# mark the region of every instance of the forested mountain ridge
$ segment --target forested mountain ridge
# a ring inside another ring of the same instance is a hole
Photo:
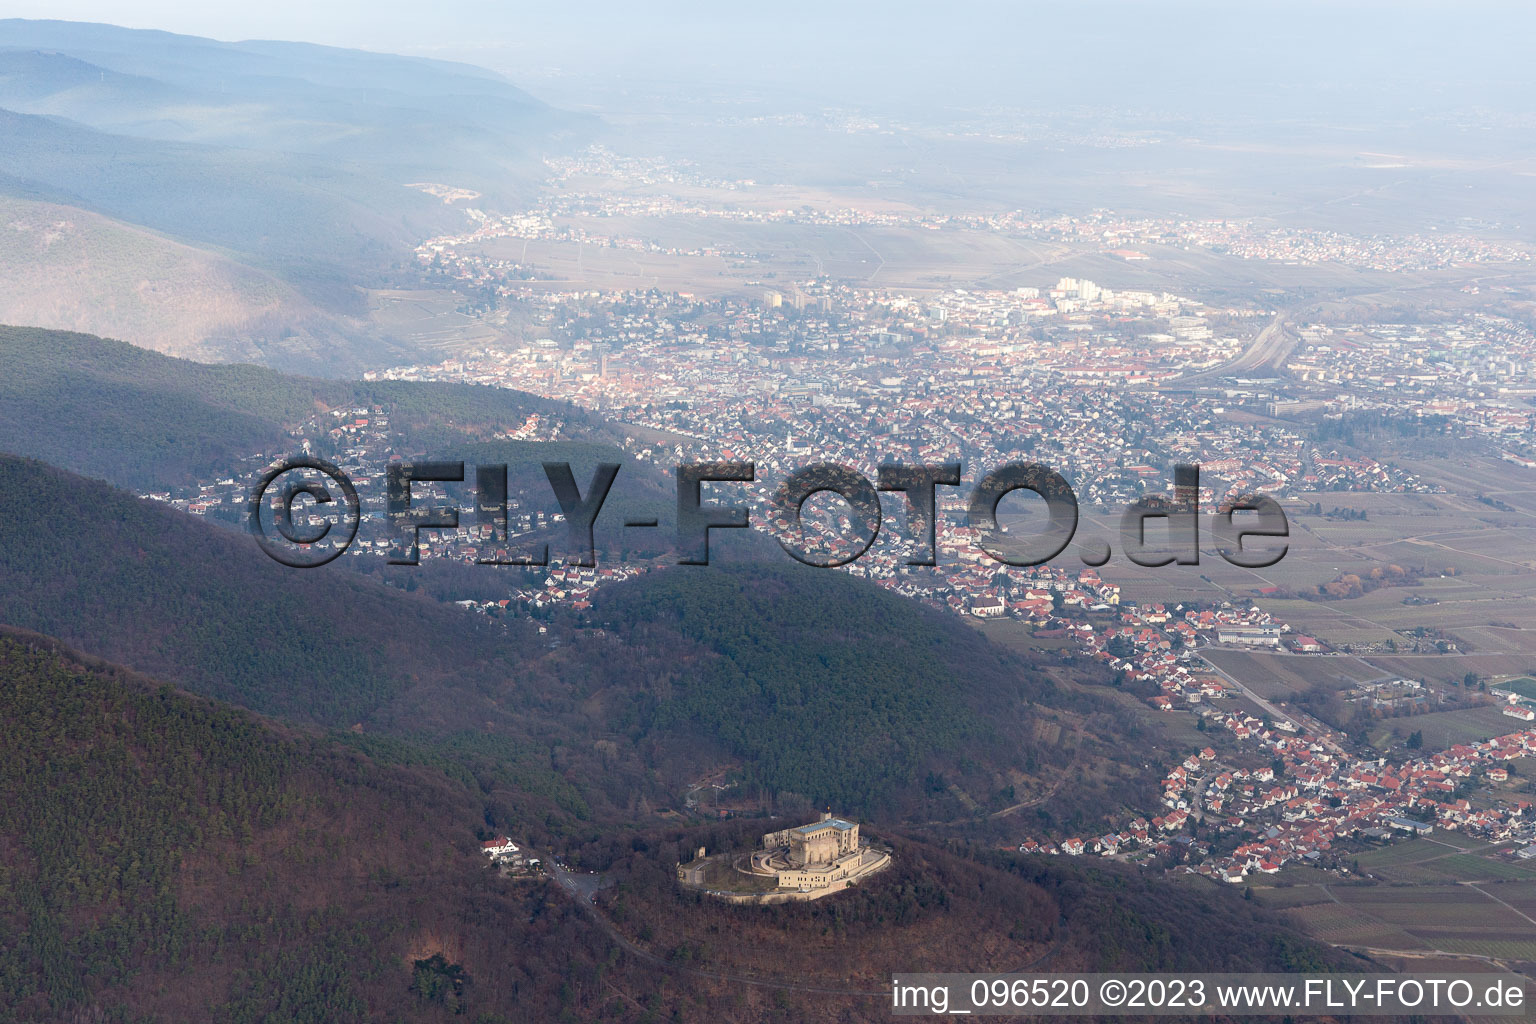
[[[249,538],[38,462],[0,455],[0,622],[53,635],[96,655],[261,712],[335,727],[364,721],[413,687],[462,679],[468,688],[495,679],[505,686],[525,677],[518,667],[533,627],[528,622],[491,622],[428,598],[385,587],[348,572],[291,570],[267,558]]]
[[[312,733],[277,728],[243,711],[179,692],[115,667],[86,663],[47,640],[6,632],[0,643],[0,786],[0,935],[0,1021],[286,1021],[331,1024],[380,1020],[440,1021],[467,1005],[490,1022],[552,1018],[569,999],[563,989],[601,964],[607,942],[560,896],[541,885],[503,881],[487,870],[477,844],[487,792],[429,767],[395,765]]]
[[[166,356],[122,342],[79,333],[0,325],[0,450],[35,458],[124,487],[145,491],[170,488],[229,474],[242,458],[263,451],[289,453],[288,430],[322,410],[382,407],[406,437],[438,457],[457,457],[449,446],[461,447],[522,425],[532,411],[557,416],[571,425],[571,439],[613,446],[619,435],[603,421],[570,405],[510,390],[457,384],[346,381],[291,375],[249,364],[210,364]],[[627,467],[630,478],[642,472],[642,467]]]
[[[594,917],[551,884],[499,878],[486,868],[475,839],[502,830],[522,836],[528,817],[496,818],[496,782],[274,723],[71,652],[48,638],[0,629],[0,828],[0,935],[0,1013],[5,1024],[92,1020],[359,1023],[377,1020],[501,1024],[526,1020],[834,1021],[882,1011],[891,969],[1350,969],[1348,959],[1309,942],[1227,889],[1174,890],[1115,865],[1102,867],[937,847],[894,833],[895,865],[857,890],[820,904],[772,908],[723,906],[676,888],[671,869],[680,848],[751,841],[754,821],[695,828],[612,829],[565,845],[569,857],[608,875]],[[826,985],[870,994],[828,1000]]]
[[[1027,664],[954,621],[841,574],[764,564],[666,567],[617,586],[593,612],[544,619],[487,618],[334,566],[298,571],[270,561],[250,538],[34,461],[0,455],[0,622],[55,635],[87,651],[203,693],[288,719],[430,742],[479,733],[520,752],[532,771],[577,787],[599,819],[628,815],[642,797],[654,807],[674,803],[698,775],[733,762],[764,802],[837,802],[848,811],[928,819],[964,817],[966,800],[986,809],[1012,802],[1009,786],[1048,787],[1074,752],[1075,724],[1099,712],[1094,701],[1058,691]],[[464,567],[492,582],[516,567]],[[1045,740],[1034,723],[1054,723]]]

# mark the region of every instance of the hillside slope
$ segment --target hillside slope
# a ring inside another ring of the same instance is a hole
[[[1151,878],[1127,866],[941,846],[877,829],[869,830],[894,853],[891,867],[846,893],[811,903],[765,908],[724,904],[677,885],[671,866],[679,854],[702,845],[714,852],[753,847],[761,830],[744,821],[689,831],[653,833],[624,844],[596,842],[579,854],[616,881],[598,894],[597,903],[624,936],[644,948],[697,968],[754,977],[790,977],[837,991],[881,991],[898,972],[1251,971],[1333,971],[1359,969],[1361,961],[1301,937],[1272,913],[1204,880]],[[955,933],[963,921],[975,927],[968,937]]]
[[[693,766],[705,752],[736,766],[744,790],[762,792],[765,806],[788,801],[892,818],[956,817],[1014,802],[1004,794],[1061,773],[1072,752],[1069,745],[1041,741],[1043,722],[1069,734],[1077,711],[1092,713],[1091,704],[1070,699],[1042,674],[949,618],[839,573],[796,566],[748,564],[672,569],[602,592],[590,620],[621,638],[636,672],[624,689],[599,696],[619,724],[639,740],[659,743],[658,757],[684,750]]]
[[[81,207],[171,236],[182,242],[239,253],[317,300],[337,299],[343,275],[390,266],[423,236],[461,218],[428,195],[371,177],[357,168],[327,166],[317,157],[273,151],[228,149],[204,144],[115,135],[71,121],[0,109],[0,130],[9,142],[0,152],[0,193]]]
[[[269,560],[248,538],[36,462],[0,455],[0,622],[60,637],[88,652],[262,712],[340,727],[363,721],[414,686],[455,679],[477,682],[519,680],[519,649],[532,630],[525,624],[493,624],[432,600],[364,580],[353,573],[291,570]],[[440,644],[456,651],[454,663],[445,663],[436,652]]]
[[[167,354],[193,358],[283,363],[292,352],[336,336],[336,327],[291,286],[247,265],[78,208],[0,197],[0,273],[7,285],[0,293],[0,322],[106,335]]]

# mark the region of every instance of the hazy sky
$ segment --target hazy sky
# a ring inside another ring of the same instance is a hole
[[[1207,102],[1232,111],[1278,109],[1304,101],[1308,109],[1482,105],[1529,111],[1528,49],[1536,34],[1536,4],[1521,0],[1425,3],[1412,0],[1054,0],[1050,3],[787,0],[769,6],[695,2],[497,3],[484,0],[374,0],[339,3],[269,0],[258,3],[190,5],[181,0],[140,0],[132,5],[91,0],[9,0],[0,15],[97,21],[231,39],[285,39],[466,59],[535,85],[553,75],[773,85],[831,99],[982,103],[1170,105],[1187,110]]]

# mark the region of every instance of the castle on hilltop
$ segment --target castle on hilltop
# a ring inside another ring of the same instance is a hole
[[[857,878],[883,868],[889,860],[889,854],[869,848],[867,842],[861,844],[858,824],[833,816],[827,811],[816,822],[764,834],[762,841],[762,850],[753,854],[751,858],[752,873],[776,876],[779,889],[792,891],[813,898],[840,890]]]
[[[890,853],[860,837],[859,824],[824,813],[814,822],[763,834],[761,848],[746,854],[720,854],[709,858],[701,847],[690,861],[677,864],[677,880],[686,886],[703,889],[712,896],[740,903],[773,903],[794,900],[812,900],[839,891],[889,865]]]

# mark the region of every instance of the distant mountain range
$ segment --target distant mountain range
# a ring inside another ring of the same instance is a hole
[[[29,272],[0,308],[7,320],[41,326],[90,328],[164,351],[214,358],[247,358],[314,371],[345,372],[382,355],[356,318],[363,310],[356,286],[392,283],[409,264],[409,249],[424,237],[464,223],[462,212],[410,184],[439,183],[480,193],[491,203],[512,203],[539,179],[542,155],[568,148],[593,130],[592,122],[548,107],[494,74],[465,65],[292,43],[231,42],[70,22],[2,20],[0,29],[0,195],[14,200],[0,220],[0,251],[21,249]],[[114,243],[81,247],[81,233]],[[169,278],[182,279],[182,288],[155,287]],[[210,250],[195,259],[177,245]]]

